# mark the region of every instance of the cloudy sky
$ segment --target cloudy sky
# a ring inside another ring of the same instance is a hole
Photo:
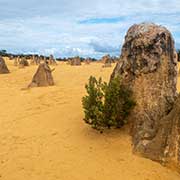
[[[18,53],[37,53],[46,55],[53,54],[61,57],[74,56],[79,55],[85,57],[89,56],[98,58],[105,54],[118,55],[120,54],[120,49],[126,32],[130,26],[136,23],[147,22],[153,22],[167,27],[172,33],[176,43],[176,47],[180,49],[180,0],[97,0],[0,0],[0,49],[5,49],[9,52]]]

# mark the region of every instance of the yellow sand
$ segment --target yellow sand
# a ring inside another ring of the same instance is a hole
[[[104,80],[108,80],[113,68],[101,68],[102,64],[98,63],[94,63],[90,65],[85,65],[78,67],[74,67],[61,63],[56,68],[55,72],[53,73],[56,85],[55,87],[36,88],[24,91],[20,90],[29,84],[38,66],[33,66],[23,69],[19,69],[13,66],[13,62],[6,61],[11,72],[12,73],[4,75],[0,75],[0,141],[0,180],[180,180],[180,174],[164,167],[157,163],[150,160],[138,157],[132,154],[131,139],[126,130],[118,130],[110,131],[100,134],[91,128],[83,122],[83,111],[81,103],[81,99],[85,92],[84,86],[89,76],[93,75],[97,77],[101,76]]]

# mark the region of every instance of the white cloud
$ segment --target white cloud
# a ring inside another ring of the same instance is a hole
[[[100,57],[109,48],[113,54],[114,49],[118,48],[123,42],[124,36],[127,30],[132,24],[144,21],[153,21],[156,23],[164,25],[172,32],[175,37],[177,44],[180,43],[180,0],[174,0],[169,1],[165,0],[153,0],[149,1],[143,0],[136,0],[138,1],[128,0],[124,1],[120,0],[93,0],[89,1],[85,0],[69,0],[71,1],[63,0],[32,0],[28,1],[20,0],[0,0],[0,48],[15,52],[39,52],[47,55],[52,53],[58,56],[71,56],[75,55],[88,56],[95,56]],[[96,18],[113,18],[116,17],[122,18],[122,21],[114,23],[90,24],[80,24],[79,21]],[[101,48],[102,52],[97,49]],[[93,45],[92,42],[96,42]]]

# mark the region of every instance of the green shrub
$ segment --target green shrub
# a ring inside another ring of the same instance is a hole
[[[104,105],[104,110],[105,120],[104,118],[105,123],[108,127],[109,128],[112,126],[119,128],[125,124],[128,116],[132,109],[135,105],[135,103],[132,97],[132,91],[127,87],[121,84],[120,78],[118,76],[111,81],[107,87],[105,92]]]
[[[104,98],[103,88],[104,84],[103,86],[102,80],[100,77],[98,81],[97,82],[96,78],[91,76],[89,79],[89,82],[85,87],[88,95],[84,97],[82,101],[85,114],[85,119],[84,117],[85,122],[91,125],[92,125],[93,128],[100,130],[103,122],[103,96]]]
[[[87,94],[82,100],[85,116],[84,121],[89,124],[94,128],[101,131],[101,132],[106,128],[116,127],[117,128],[121,127],[126,123],[127,117],[135,105],[135,103],[133,100],[132,95],[132,91],[128,88],[121,84],[120,78],[118,77],[114,78],[109,84],[102,82],[102,79],[96,80],[96,78],[91,76],[89,79],[89,83],[85,86],[87,93]]]

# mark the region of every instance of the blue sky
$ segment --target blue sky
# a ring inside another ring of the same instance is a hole
[[[172,32],[177,48],[180,48],[180,1],[178,0],[126,0],[74,0],[4,0],[0,0],[0,49],[4,49],[14,53],[37,53],[46,55],[53,54],[62,57],[72,56],[95,57],[99,58],[105,54],[119,55],[121,46],[123,43],[124,37],[129,27],[135,23],[148,22],[153,22],[167,27]]]

